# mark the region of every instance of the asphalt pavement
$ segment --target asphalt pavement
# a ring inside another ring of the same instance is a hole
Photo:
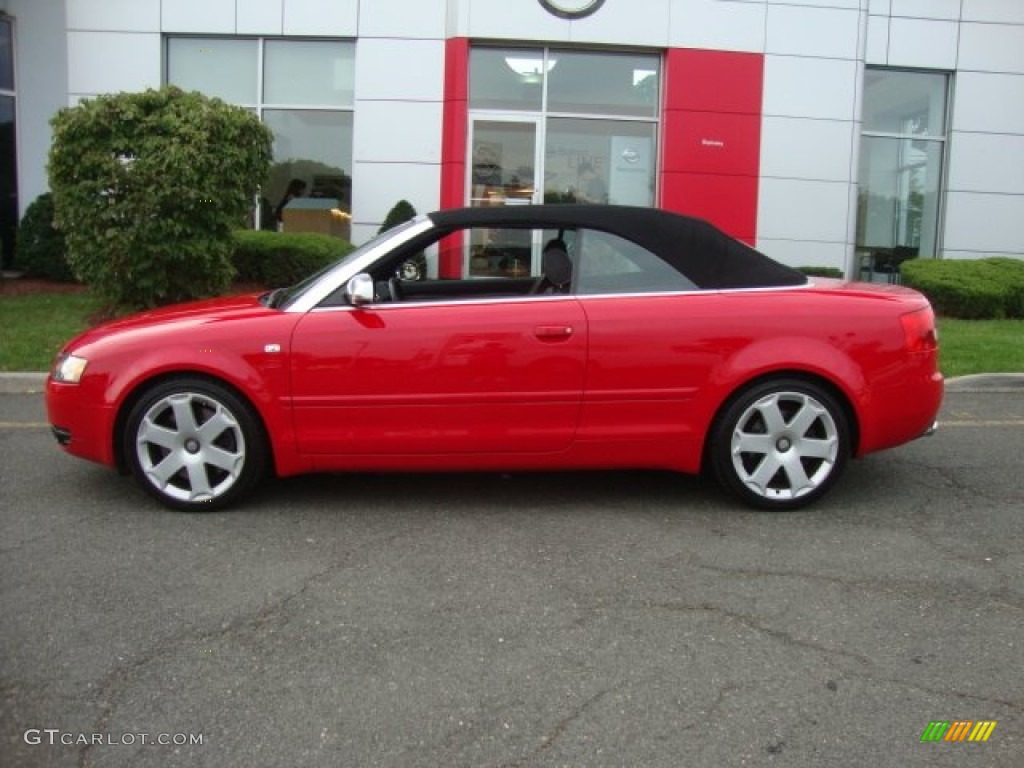
[[[936,435],[853,463],[833,493],[809,510],[783,514],[749,512],[700,479],[646,472],[446,475],[327,475],[267,483],[254,500],[228,512],[190,515],[163,510],[127,478],[62,454],[48,433],[39,394],[0,394],[0,766],[678,766],[1020,766],[1024,747],[1024,484],[1024,389],[1016,377],[951,383]],[[996,722],[985,743],[920,741],[932,721]]]

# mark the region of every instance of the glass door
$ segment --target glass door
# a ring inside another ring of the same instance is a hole
[[[468,205],[472,207],[531,204],[541,202],[543,184],[537,184],[537,173],[540,166],[539,146],[540,119],[520,116],[488,116],[471,119],[468,166]],[[499,237],[497,230],[473,229],[472,242],[466,243],[466,261],[464,274],[474,277],[516,277],[536,274],[537,246],[530,231],[503,229]]]

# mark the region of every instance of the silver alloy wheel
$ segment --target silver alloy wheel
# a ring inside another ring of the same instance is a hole
[[[731,437],[731,457],[733,467],[739,479],[748,489],[762,498],[772,501],[797,499],[818,489],[829,477],[835,468],[840,446],[839,430],[831,413],[820,401],[805,393],[796,391],[778,391],[762,397],[746,408],[736,422]]]
[[[207,395],[188,391],[169,394],[154,402],[142,416],[135,434],[135,447],[138,463],[147,481],[163,495],[181,502],[206,502],[220,497],[235,485],[244,470],[246,459],[246,445],[242,429],[235,415],[221,403]]]

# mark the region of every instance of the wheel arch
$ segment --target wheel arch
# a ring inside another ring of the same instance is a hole
[[[276,462],[273,442],[270,437],[265,416],[259,407],[247,393],[228,379],[198,370],[184,369],[162,372],[135,382],[122,398],[118,406],[110,435],[112,451],[118,472],[128,474],[129,468],[124,449],[124,431],[130,414],[137,403],[153,388],[163,383],[177,379],[200,379],[225,388],[232,392],[251,412],[260,431],[263,446],[268,453],[268,467],[276,467]]]
[[[850,433],[849,449],[852,457],[858,455],[861,428],[856,408],[847,392],[833,380],[821,374],[801,369],[787,368],[759,373],[737,384],[717,406],[705,432],[701,455],[701,471],[706,472],[710,466],[711,439],[725,413],[733,403],[749,390],[764,383],[777,379],[802,380],[822,387],[832,395],[843,410]]]

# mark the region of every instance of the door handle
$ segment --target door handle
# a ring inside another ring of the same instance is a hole
[[[537,338],[541,340],[548,340],[553,341],[569,339],[573,334],[574,330],[572,326],[566,325],[543,325],[534,327],[534,333]]]

